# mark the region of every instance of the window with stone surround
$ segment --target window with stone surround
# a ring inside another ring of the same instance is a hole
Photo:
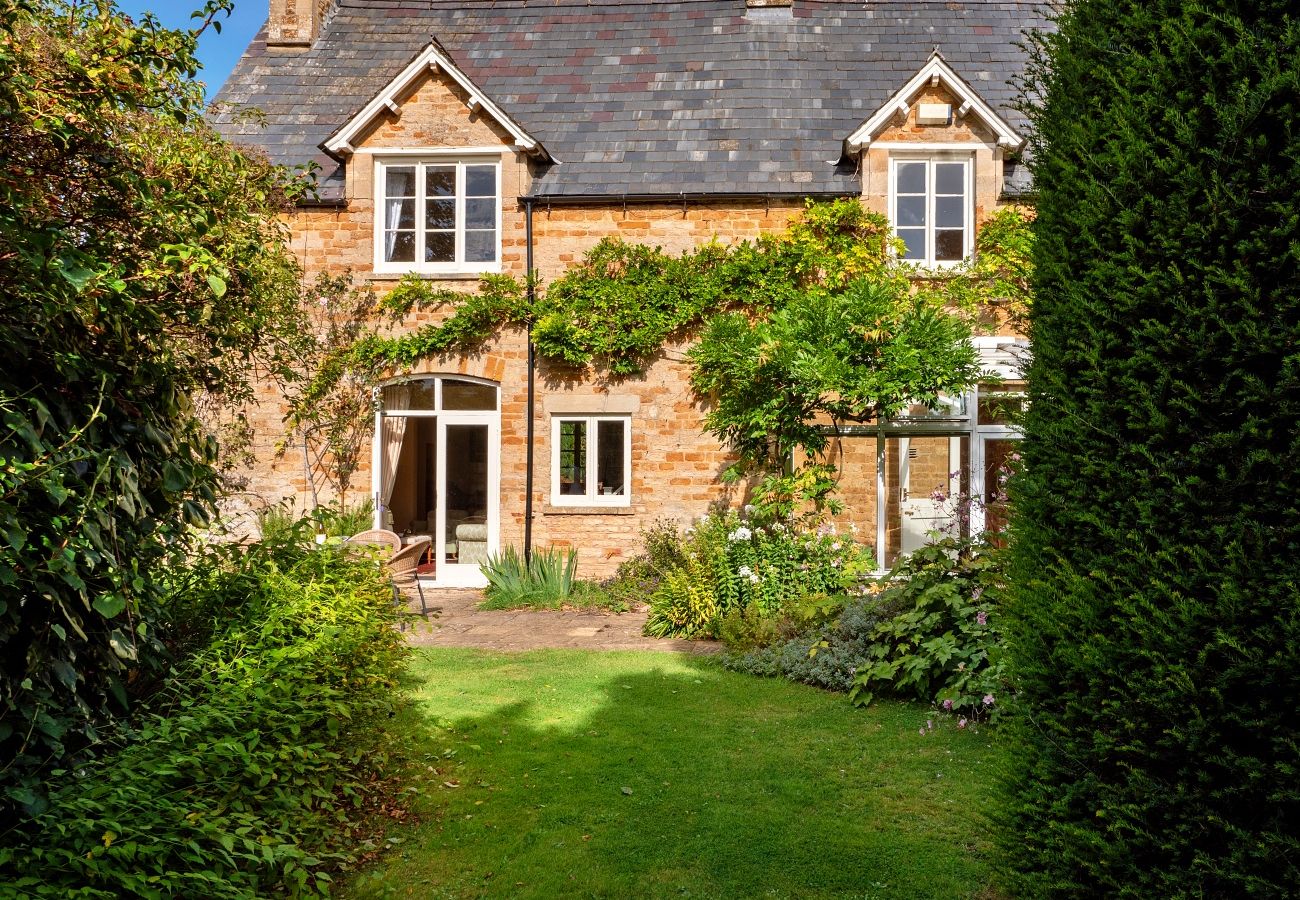
[[[972,162],[970,155],[945,154],[929,156],[897,155],[890,158],[889,203],[891,224],[906,246],[901,255],[903,260],[928,267],[955,265],[966,259],[973,251]]]
[[[552,453],[551,503],[557,506],[630,506],[631,421],[629,416],[591,416],[557,415],[552,417],[551,445]]]
[[[499,271],[501,234],[500,159],[438,157],[424,158],[389,158],[376,162],[375,272],[476,273]]]

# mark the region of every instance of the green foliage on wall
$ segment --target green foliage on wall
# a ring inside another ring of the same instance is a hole
[[[1300,529],[1295,477],[1300,468],[1300,206],[1300,21],[1292,2],[1204,3],[1084,1],[1066,5],[1054,33],[1042,36],[1034,69],[1037,211],[1032,345],[1022,473],[1013,483],[1011,635],[1016,773],[1003,832],[1016,897],[1281,897],[1294,895],[1300,875],[1300,757],[1293,699],[1300,694],[1300,598],[1296,568]]]
[[[292,403],[290,423],[321,422],[341,395],[352,405],[368,402],[369,390],[382,379],[434,356],[475,351],[504,329],[530,326],[539,356],[577,370],[600,372],[610,379],[636,377],[672,343],[701,338],[691,355],[694,389],[713,404],[708,428],[740,451],[743,464],[731,474],[764,473],[760,497],[775,511],[787,515],[804,500],[824,504],[836,481],[827,466],[810,466],[795,473],[782,472],[791,449],[819,453],[826,441],[815,421],[861,422],[895,412],[907,400],[927,401],[973,384],[977,374],[975,355],[965,340],[977,322],[1019,317],[1027,302],[1029,228],[1015,209],[996,212],[979,238],[979,256],[967,266],[925,274],[890,257],[897,244],[885,219],[851,198],[827,203],[810,203],[785,232],[730,246],[713,242],[674,257],[652,247],[605,238],[548,288],[524,283],[509,275],[485,276],[475,294],[440,288],[411,275],[382,300],[383,325],[323,354],[311,386]],[[401,323],[414,313],[442,315],[438,322],[402,332]]]
[[[204,523],[216,490],[216,446],[195,415],[198,397],[232,406],[250,397],[250,371],[283,371],[299,334],[297,268],[274,215],[301,187],[266,162],[238,153],[203,124],[201,87],[193,82],[196,32],[167,32],[150,18],[134,25],[107,3],[0,3],[0,271],[0,495],[0,820],[43,807],[37,773],[98,739],[98,726],[127,707],[129,671],[157,660],[158,643],[151,626],[159,596],[152,576],[164,559],[184,546],[187,526]]]

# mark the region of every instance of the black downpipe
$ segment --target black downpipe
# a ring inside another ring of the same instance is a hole
[[[532,339],[533,311],[535,300],[535,282],[533,268],[533,200],[525,197],[526,253],[526,294],[529,311],[526,323],[528,376],[526,412],[527,419],[526,432],[525,518],[524,527],[524,557],[526,566],[531,563],[534,479],[535,405],[535,346]]]

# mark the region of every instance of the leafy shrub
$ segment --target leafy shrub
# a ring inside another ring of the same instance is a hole
[[[672,562],[660,573],[661,581],[650,597],[650,613],[646,627],[647,634],[659,636],[716,636],[727,611],[753,607],[768,617],[791,608],[807,598],[839,594],[852,587],[874,566],[870,552],[843,535],[796,531],[780,523],[759,525],[733,513],[707,516],[681,538],[676,557],[665,555]]]
[[[0,828],[43,809],[42,771],[76,764],[114,719],[126,713],[136,679],[152,680],[163,665],[153,626],[162,597],[153,574],[172,562],[192,526],[205,524],[216,496],[218,448],[197,416],[197,396],[231,410],[252,397],[251,374],[286,372],[302,336],[297,267],[276,214],[306,187],[289,173],[224,143],[205,123],[203,89],[194,79],[197,32],[166,30],[151,18],[134,22],[108,2],[0,2],[0,93],[5,149],[0,160],[0,329],[0,541]],[[209,3],[199,22],[210,22],[224,3]]]
[[[286,888],[290,893],[320,893],[329,883],[328,869],[348,860],[355,849],[346,837],[349,819],[365,800],[371,776],[384,759],[381,728],[397,701],[396,681],[404,657],[389,586],[370,562],[289,543],[217,549],[171,582],[177,592],[165,634],[198,651],[180,661],[143,716],[114,734],[96,760],[50,774],[50,807],[10,832],[0,853],[0,879],[24,895],[68,897],[171,896],[246,897]]]
[[[897,611],[886,595],[865,594],[847,599],[832,622],[817,621],[793,635],[768,645],[748,646],[728,640],[729,647],[738,647],[744,651],[723,656],[723,665],[736,671],[760,676],[777,677],[845,693],[852,690],[855,674],[869,659],[869,652],[876,629]]]
[[[306,519],[298,517],[293,510],[291,501],[271,506],[260,512],[257,517],[261,541],[278,544],[291,543],[300,538],[299,529],[309,529],[313,533],[324,533],[327,537],[344,538],[371,528],[373,523],[373,501],[369,497],[361,503],[349,507],[321,506],[312,511]]]
[[[867,705],[878,692],[940,704],[946,710],[981,718],[1001,712],[996,700],[1003,687],[1002,635],[998,627],[996,601],[1004,587],[997,553],[980,539],[945,538],[918,549],[900,561],[886,578],[881,603],[900,611],[879,623],[871,633],[866,659],[858,668],[849,698],[861,705]]]
[[[877,693],[937,703],[946,710],[969,717],[985,718],[998,714],[997,699],[1003,688],[1002,638],[997,619],[997,600],[1003,587],[1000,557],[981,540],[946,538],[911,553],[878,583],[838,602],[832,599],[798,605],[779,619],[732,612],[723,618],[722,632],[733,652],[723,659],[728,668],[757,675],[776,676],[848,693],[853,701],[866,706]]]
[[[527,606],[542,608],[555,608],[571,597],[574,591],[577,556],[576,550],[551,547],[534,551],[529,562],[514,547],[507,547],[504,551],[489,558],[482,569],[489,582],[485,592],[485,599],[480,609],[506,609]]]
[[[676,522],[666,519],[660,519],[641,531],[642,552],[620,563],[616,575],[599,585],[612,603],[628,608],[644,604],[662,582],[662,573],[686,565]]]

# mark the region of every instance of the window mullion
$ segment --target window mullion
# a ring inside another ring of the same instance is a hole
[[[586,462],[587,472],[586,495],[588,500],[599,496],[597,453],[598,430],[597,419],[589,417],[586,421],[587,441],[587,457]]]
[[[425,225],[427,219],[425,185],[426,176],[425,171],[425,164],[416,162],[414,166],[415,180],[415,250],[414,268],[419,269],[425,267],[426,253],[425,247],[426,237]]]
[[[937,167],[933,158],[926,161],[927,171],[926,187],[927,193],[926,201],[927,207],[927,253],[926,266],[935,266],[937,255],[936,241],[937,201]]]
[[[455,262],[463,265],[465,257],[465,205],[466,183],[466,167],[464,162],[457,162],[456,167],[456,189],[454,223]]]

